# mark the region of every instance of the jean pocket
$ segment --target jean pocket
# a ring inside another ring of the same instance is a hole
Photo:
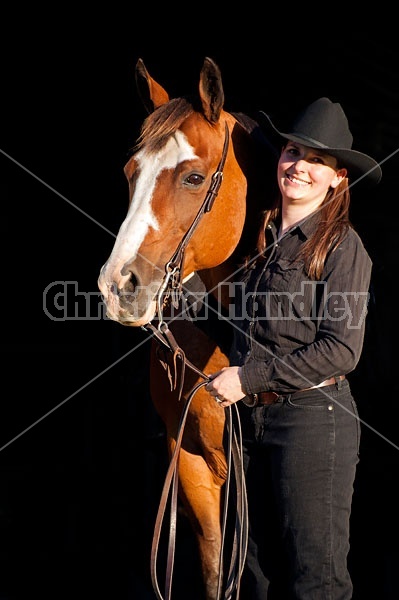
[[[308,393],[304,392],[300,392],[292,395],[288,397],[286,404],[294,408],[327,410],[331,410],[331,406],[333,403],[333,398],[330,399],[327,395],[321,394],[318,390]]]

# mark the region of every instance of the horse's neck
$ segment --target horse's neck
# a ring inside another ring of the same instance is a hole
[[[223,308],[227,309],[231,300],[227,283],[234,280],[234,273],[237,266],[231,261],[228,260],[214,268],[201,271],[199,274],[208,292],[212,294],[218,302],[220,302]]]
[[[245,222],[237,245],[232,255],[228,259],[218,266],[204,270],[199,273],[209,293],[213,295],[223,308],[227,310],[231,301],[231,294],[227,282],[235,281],[238,268],[255,250],[259,228],[263,220],[263,211],[271,207],[278,190],[277,185],[276,170],[278,155],[276,149],[266,137],[256,121],[242,113],[231,113],[241,127],[235,128],[232,137],[233,141],[239,148],[240,166],[247,182],[245,202],[246,202],[246,211]],[[222,285],[224,281],[227,285]]]

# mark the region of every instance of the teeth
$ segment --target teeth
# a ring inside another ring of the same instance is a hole
[[[309,184],[308,182],[305,182],[290,175],[287,175],[288,179],[295,183],[299,185],[305,186]]]

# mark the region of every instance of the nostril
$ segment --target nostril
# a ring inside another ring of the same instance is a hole
[[[121,270],[121,275],[124,277],[128,276],[129,278],[123,285],[123,290],[128,290],[133,292],[135,288],[137,285],[137,278],[127,265],[125,265]]]
[[[128,281],[127,280],[124,286],[124,290],[125,292],[134,293],[136,289],[138,282],[137,278],[131,271],[130,273],[130,277]]]
[[[121,302],[132,303],[135,301],[135,294],[137,289],[138,281],[136,276],[130,271],[130,276],[128,280],[124,284],[122,288],[117,290],[116,294],[117,293],[119,297]]]
[[[123,293],[133,294],[135,290],[135,286],[131,279],[129,279],[125,284],[123,288]]]

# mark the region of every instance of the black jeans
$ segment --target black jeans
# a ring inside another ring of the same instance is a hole
[[[241,583],[240,600],[349,600],[352,596],[352,585],[347,566],[349,547],[349,525],[354,482],[360,442],[360,425],[357,409],[347,380],[333,385],[281,397],[275,405],[250,408],[240,403],[240,412],[244,443],[244,464],[246,475],[250,529],[247,559]]]

